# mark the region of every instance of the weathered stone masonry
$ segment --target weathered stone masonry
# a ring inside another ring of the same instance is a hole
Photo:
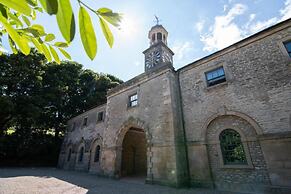
[[[69,131],[65,138],[59,160],[59,166],[66,169],[82,170],[112,177],[119,177],[136,172],[144,172],[144,161],[146,165],[145,182],[177,186],[189,185],[203,187],[212,187],[223,190],[261,192],[267,192],[276,189],[286,190],[291,189],[291,60],[284,46],[285,41],[291,41],[291,20],[289,19],[243,40],[213,54],[203,58],[175,71],[172,65],[172,52],[167,46],[167,31],[160,25],[153,26],[149,34],[150,42],[150,48],[144,51],[145,57],[145,73],[140,75],[109,91],[106,104],[88,111],[72,119],[68,123]],[[232,129],[239,135],[245,159],[245,163],[229,165],[225,161],[224,154],[221,149],[220,136],[225,129]],[[209,87],[206,77],[206,73],[219,68],[223,68],[226,80]],[[97,145],[101,146],[100,153],[100,160],[94,163]],[[130,103],[131,97],[137,95],[137,106],[131,107]],[[145,141],[127,140],[132,132],[132,137],[145,137]],[[105,112],[104,121],[97,122],[98,112]],[[80,162],[80,149],[84,147],[84,156]],[[146,148],[146,153],[135,153],[135,150]],[[88,124],[84,126],[84,117],[88,117]],[[72,149],[71,157],[67,156]]]

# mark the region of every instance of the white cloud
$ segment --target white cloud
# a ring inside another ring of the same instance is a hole
[[[257,14],[250,14],[249,18],[249,22],[251,22],[255,19],[256,15]]]
[[[175,56],[177,60],[181,60],[187,57],[190,53],[194,51],[194,45],[193,43],[188,41],[184,42],[182,42],[178,41],[177,43],[176,41],[172,47],[173,51],[175,54]]]
[[[285,8],[280,10],[281,18],[281,20],[285,20],[291,18],[291,0],[286,0],[285,3]]]
[[[247,6],[242,4],[236,4],[227,12],[223,15],[217,16],[215,18],[214,24],[209,27],[209,32],[207,33],[201,34],[200,39],[204,44],[203,51],[213,51],[224,48],[240,40],[245,37],[264,29],[281,21],[291,18],[291,0],[285,0],[284,7],[280,11],[277,17],[273,17],[262,21],[255,21],[256,17],[256,14],[250,14],[247,22],[243,24],[237,24],[234,20],[239,16],[243,15],[247,11]],[[224,12],[226,8],[224,5]]]
[[[201,32],[203,30],[205,22],[204,20],[197,22],[195,25],[196,30],[199,32]]]
[[[285,6],[284,8],[280,10],[280,17],[275,17],[268,19],[264,21],[259,21],[254,24],[250,27],[250,32],[253,33],[254,33],[266,28],[279,22],[290,18],[291,16],[291,0],[286,0],[284,4]]]
[[[277,23],[278,19],[275,17],[270,19],[269,19],[265,21],[259,21],[254,24],[250,26],[250,31],[251,33],[255,33],[272,25],[276,23]]]
[[[226,15],[218,16],[215,17],[215,21],[214,25],[210,27],[210,32],[209,34],[201,35],[201,36],[200,40],[204,43],[204,47],[203,50],[209,51],[213,51],[217,49],[221,49],[241,39],[242,39],[242,34],[243,34],[242,30],[238,27],[238,25],[233,22],[236,16],[241,15],[247,10],[247,6],[246,6],[242,4],[235,4],[227,13]]]

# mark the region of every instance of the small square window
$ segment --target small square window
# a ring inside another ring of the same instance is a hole
[[[132,94],[134,95],[129,96],[129,107],[133,107],[137,106],[138,102],[138,95],[136,94]]]
[[[88,117],[85,117],[83,121],[83,126],[87,126]]]
[[[286,49],[290,58],[291,58],[291,39],[290,41],[284,42],[285,49]]]
[[[220,67],[218,68],[205,73],[206,78],[207,82],[207,86],[212,86],[226,81],[225,74],[223,67]]]
[[[97,116],[97,122],[103,121],[104,117],[104,112],[102,111],[103,112],[99,112]]]

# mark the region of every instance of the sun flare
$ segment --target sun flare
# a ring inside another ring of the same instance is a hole
[[[136,17],[132,16],[133,15],[124,14],[122,18],[122,22],[121,23],[118,31],[118,35],[123,39],[135,38],[133,37],[138,33],[139,25],[138,21],[137,21]]]

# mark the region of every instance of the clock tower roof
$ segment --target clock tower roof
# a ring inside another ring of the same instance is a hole
[[[163,26],[159,24],[159,20],[156,16],[157,24],[152,27],[149,32],[148,35],[150,42],[149,48],[144,51],[143,53],[145,56],[145,71],[152,71],[160,68],[161,67],[167,66],[172,67],[173,57],[174,53],[172,52],[170,48],[168,48],[167,43],[168,32],[167,31]]]

